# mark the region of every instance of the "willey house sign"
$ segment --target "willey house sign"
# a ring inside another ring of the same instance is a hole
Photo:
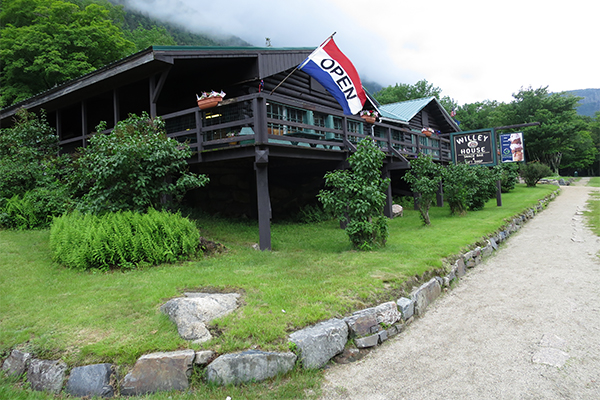
[[[458,132],[452,135],[451,141],[453,160],[455,164],[465,163],[471,165],[486,165],[491,166],[496,164],[496,145],[494,131],[493,129],[480,130],[465,132]]]

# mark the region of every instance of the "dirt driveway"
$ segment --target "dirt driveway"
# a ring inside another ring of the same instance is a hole
[[[440,298],[403,333],[388,341],[360,361],[352,364],[336,365],[325,372],[323,399],[416,399],[600,399],[600,260],[597,255],[600,250],[600,240],[585,227],[582,212],[592,188],[585,187],[587,179],[574,186],[563,187],[562,193],[543,211],[509,239],[495,255],[469,272],[456,287]]]

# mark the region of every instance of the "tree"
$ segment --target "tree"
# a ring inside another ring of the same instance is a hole
[[[93,3],[83,7],[70,2],[59,0],[4,0],[0,18],[1,22],[0,53],[0,107],[4,107],[32,96],[63,82],[80,76],[125,56],[135,50],[133,43],[125,39],[120,28],[113,24],[109,10],[104,6]]]
[[[14,127],[0,130],[0,225],[9,228],[28,229],[47,226],[54,216],[60,215],[70,207],[72,195],[64,181],[64,176],[69,172],[68,156],[58,156],[58,137],[53,129],[47,123],[43,114],[39,117],[24,110],[18,110]]]
[[[435,201],[441,179],[442,169],[439,165],[433,162],[432,156],[421,153],[415,159],[410,162],[411,168],[405,175],[403,179],[411,185],[411,189],[418,195],[417,204],[422,220],[425,225],[430,225],[429,211],[431,204]]]
[[[457,107],[457,103],[452,99],[446,96],[445,97],[441,97],[442,90],[427,81],[424,78],[413,85],[407,84],[398,84],[384,88],[374,94],[375,99],[381,104],[387,104],[422,98],[435,96],[449,113],[453,108]]]
[[[165,45],[168,46],[177,44],[164,27],[159,27],[155,26],[147,29],[140,24],[135,30],[125,32],[125,37],[129,40],[134,43],[137,51],[143,50],[151,46]]]
[[[72,178],[72,184],[82,194],[79,207],[83,210],[95,213],[129,210],[143,212],[150,207],[158,209],[168,204],[168,196],[180,200],[188,190],[203,186],[208,182],[208,177],[188,172],[187,160],[191,155],[191,149],[186,145],[182,145],[174,139],[167,137],[164,128],[164,122],[159,118],[152,120],[145,112],[140,116],[132,115],[127,119],[118,123],[116,127],[108,134],[95,134],[90,140],[89,146],[81,149],[82,155],[77,161],[76,172]],[[98,127],[98,131],[104,130],[104,123]]]
[[[522,89],[512,96],[516,99],[503,109],[503,123],[507,125],[535,122],[540,122],[540,125],[523,129],[526,160],[545,162],[557,174],[563,154],[567,151],[574,141],[578,141],[583,127],[577,120],[576,106],[580,98],[562,93],[549,93],[546,86],[536,89]]]
[[[367,138],[358,143],[357,151],[348,158],[351,170],[338,170],[330,172],[325,175],[326,186],[333,188],[329,190],[322,190],[317,197],[323,204],[326,210],[330,211],[346,226],[345,230],[355,249],[370,250],[376,245],[384,246],[388,236],[387,218],[382,214],[386,199],[386,192],[391,180],[381,178],[381,170],[385,155],[376,145],[372,139]]]
[[[461,105],[456,110],[455,120],[460,121],[460,128],[465,131],[490,128],[491,127],[503,125],[501,107],[506,105],[500,102],[487,100],[486,101]]]

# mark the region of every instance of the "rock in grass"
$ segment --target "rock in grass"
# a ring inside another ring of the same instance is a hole
[[[160,308],[162,312],[168,316],[171,321],[177,325],[178,332],[181,337],[186,340],[190,340],[196,343],[201,343],[209,340],[213,337],[209,332],[206,326],[211,320],[221,317],[230,313],[237,308],[237,301],[240,295],[236,293],[217,293],[213,294],[205,293],[185,293],[186,297],[171,299]]]
[[[257,382],[274,377],[279,374],[283,374],[293,369],[297,358],[295,354],[290,352],[284,353],[266,352],[252,350],[239,353],[222,355],[207,366],[207,378],[209,382],[213,382],[221,385],[234,384],[238,384],[248,382]]]
[[[144,355],[138,359],[131,372],[126,375],[121,386],[121,395],[128,396],[145,394],[160,391],[183,390],[187,389],[190,385],[188,379],[192,371],[195,354],[193,349],[180,351],[155,353]]]
[[[33,390],[40,391],[46,391],[55,394],[59,393],[62,388],[65,377],[67,366],[62,360],[46,360],[32,359],[27,370],[27,378],[30,383]]]
[[[22,352],[18,350],[13,349],[10,354],[3,364],[2,369],[7,375],[12,376],[19,376],[23,374],[27,369],[32,358],[31,353]]]
[[[292,333],[289,338],[291,342],[295,344],[299,352],[299,356],[305,369],[312,369],[321,367],[336,355],[342,352],[348,339],[348,326],[344,321],[337,319],[332,319]]]
[[[89,397],[96,396],[109,398],[114,396],[114,389],[111,384],[111,380],[114,375],[114,370],[111,364],[104,363],[84,366],[73,368],[68,379],[66,387],[66,392],[74,396],[81,397],[87,396]]]

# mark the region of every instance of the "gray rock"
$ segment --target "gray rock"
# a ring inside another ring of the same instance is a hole
[[[498,250],[499,246],[498,245],[495,238],[490,238],[489,241],[490,245],[491,245],[493,250]]]
[[[372,333],[371,328],[378,325],[377,319],[375,313],[361,313],[355,314],[349,317],[344,318],[344,322],[348,325],[350,337],[358,337],[367,335]]]
[[[402,319],[407,320],[414,315],[414,309],[415,301],[412,299],[410,299],[402,297],[403,298],[399,298],[396,302],[400,310],[402,317]]]
[[[260,381],[274,377],[279,374],[284,374],[292,370],[295,364],[297,357],[294,353],[276,353],[251,350],[235,354],[226,354],[219,357],[207,366],[207,378],[209,382],[213,382],[222,385],[233,384],[237,384],[254,381]]]
[[[188,379],[192,371],[192,365],[195,354],[194,350],[186,350],[171,352],[161,352],[144,355],[138,359],[131,372],[126,375],[121,386],[121,395],[129,396],[132,395],[140,395],[160,391],[183,390],[187,389],[189,385]]]
[[[214,351],[210,350],[205,350],[203,351],[196,351],[194,360],[194,364],[201,366],[207,365],[210,361],[215,355],[216,354]]]
[[[100,364],[90,365],[73,368],[67,382],[66,388],[66,392],[74,396],[80,397],[87,396],[91,397],[94,396],[109,398],[114,396],[114,389],[110,382],[114,374],[112,364]]]
[[[387,302],[374,307],[361,310],[353,313],[352,316],[345,318],[344,320],[348,325],[351,337],[362,336],[380,331],[379,324],[391,325],[400,320],[402,316],[398,310],[397,305],[393,302]]]
[[[441,287],[438,281],[434,277],[428,282],[419,287],[416,291],[411,294],[411,298],[415,301],[415,314],[419,316],[423,315],[426,309],[441,293]]]
[[[377,345],[378,345],[380,338],[379,334],[373,334],[375,335],[368,336],[361,338],[356,338],[354,341],[356,347],[360,349],[362,348],[366,348],[373,347]]]
[[[40,391],[45,391],[56,394],[59,393],[62,388],[65,377],[67,366],[63,361],[57,360],[46,360],[32,359],[27,370],[27,378],[30,383],[33,390]]]
[[[402,206],[397,204],[393,204],[392,207],[392,218],[398,217],[402,217],[403,215],[403,208]]]
[[[219,293],[212,294],[204,293],[185,293],[186,297],[171,299],[160,308],[162,312],[168,316],[171,321],[177,325],[179,335],[184,339],[193,341],[195,343],[201,343],[210,340],[212,337],[205,325],[215,319],[226,315],[237,309],[237,301],[240,295],[236,293],[229,293],[225,294]]]
[[[329,361],[333,357],[342,352],[347,341],[348,337],[348,326],[344,321],[337,319],[332,319],[295,332],[290,335],[290,341],[296,345],[300,353],[299,356],[305,369],[310,369],[319,368]]]
[[[19,376],[25,373],[29,365],[30,361],[32,357],[31,353],[22,352],[18,350],[13,349],[10,354],[3,364],[2,369],[7,375],[12,376]]]
[[[461,278],[466,275],[466,265],[463,259],[464,258],[459,258],[454,264],[456,276],[459,278]]]
[[[488,245],[485,246],[482,250],[482,257],[487,257],[491,256],[494,250],[492,245],[488,240]]]
[[[379,342],[381,343],[387,340],[388,338],[388,331],[386,330],[384,330],[378,333],[379,337]]]

